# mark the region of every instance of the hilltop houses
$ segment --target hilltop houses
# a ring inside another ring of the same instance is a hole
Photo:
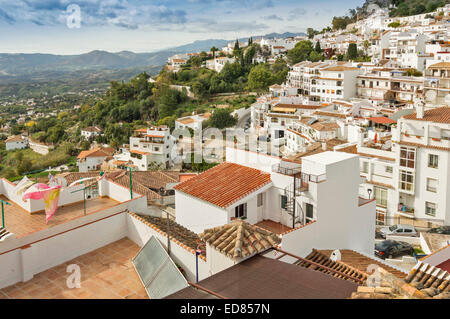
[[[29,145],[29,143],[28,138],[27,138],[23,136],[11,136],[7,138],[5,142],[6,148],[7,151],[11,150],[24,149],[28,147]]]

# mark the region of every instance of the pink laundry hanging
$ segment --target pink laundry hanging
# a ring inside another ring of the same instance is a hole
[[[46,225],[55,213],[57,211],[59,198],[60,194],[60,190],[62,186],[58,185],[58,186],[51,187],[45,184],[40,183],[32,186],[27,191],[23,196],[23,200],[29,199],[38,200],[43,199],[45,205],[46,221]]]

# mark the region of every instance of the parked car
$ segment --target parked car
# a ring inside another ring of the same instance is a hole
[[[375,255],[383,259],[396,257],[406,255],[413,255],[414,251],[414,247],[409,243],[390,240],[384,240],[386,241],[379,242],[375,244]]]
[[[382,238],[386,238],[387,235],[404,236],[418,236],[418,233],[414,227],[415,226],[398,224],[399,225],[394,225],[387,227],[381,227],[380,231]]]
[[[441,226],[439,227],[430,229],[428,232],[430,233],[434,233],[441,234],[450,235],[450,226]]]

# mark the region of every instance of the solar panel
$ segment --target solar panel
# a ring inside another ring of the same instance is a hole
[[[311,125],[318,121],[318,119],[317,118],[313,118],[308,121],[308,125]]]
[[[132,260],[134,266],[147,292],[148,296],[152,299],[161,299],[182,289],[189,286],[186,280],[158,240],[153,235],[147,243],[143,246],[139,252]]]

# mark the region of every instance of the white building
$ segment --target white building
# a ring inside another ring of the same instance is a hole
[[[283,162],[277,158],[236,149],[227,148],[227,162],[213,168],[175,187],[176,222],[198,233],[210,228],[230,223],[235,217],[264,228],[271,224],[282,233],[282,247],[286,245],[287,251],[298,252],[310,248],[306,242],[314,236],[314,245],[319,246],[326,245],[333,247],[350,247],[373,254],[375,223],[375,201],[358,197],[358,190],[361,179],[358,171],[353,168],[359,161],[358,156],[341,153],[327,152],[303,158],[301,166],[295,163]],[[294,173],[301,177],[294,179]],[[307,229],[314,229],[315,235]],[[296,237],[305,237],[299,241]],[[297,228],[309,224],[303,228]]]
[[[94,148],[94,149],[83,151],[78,155],[77,160],[77,165],[80,173],[81,172],[95,171],[100,169],[100,167],[105,160],[111,159],[115,149],[109,148]]]
[[[288,84],[298,89],[298,93],[309,98],[314,101],[329,102],[338,99],[348,99],[356,96],[357,92],[356,90],[357,76],[363,71],[359,68],[355,67],[348,63],[327,61],[323,62],[302,62],[294,65],[293,70],[289,72],[288,79]]]
[[[231,64],[235,62],[235,58],[221,57],[217,57],[214,59],[206,61],[206,67],[209,69],[214,70],[219,73],[220,73],[224,66],[228,63],[230,63]]]
[[[102,134],[102,131],[99,127],[95,126],[91,126],[81,130],[81,134],[85,139],[89,139],[94,138]]]
[[[417,227],[428,228],[438,225],[450,224],[449,208],[449,180],[450,124],[448,120],[450,108],[444,107],[424,111],[422,106],[418,106],[418,112],[401,117],[397,122],[397,126],[392,128],[392,139],[387,134],[384,138],[382,131],[376,131],[379,140],[375,143],[373,135],[365,139],[362,132],[356,145],[340,145],[336,151],[347,152],[360,155],[360,174],[365,180],[360,190],[361,195],[367,194],[369,189],[377,201],[377,223],[382,224],[396,224],[400,223],[413,224]]]
[[[28,139],[28,138],[21,136],[9,136],[5,142],[6,150],[8,151],[10,150],[23,149],[27,148],[29,144]]]
[[[170,134],[170,129],[166,126],[158,126],[145,129],[140,129],[135,131],[133,136],[130,137],[130,141],[129,148],[122,148],[122,153],[114,155],[114,159],[119,165],[128,164],[133,166],[138,170],[145,171],[153,165],[158,165],[165,168],[168,168],[173,165],[173,160],[171,157],[171,153],[174,143],[174,139]]]
[[[202,124],[204,121],[209,119],[211,115],[210,113],[203,113],[205,114],[200,114],[196,115],[188,116],[182,118],[178,118],[175,122],[175,129],[192,128],[190,129],[197,130],[201,130],[202,128]]]

